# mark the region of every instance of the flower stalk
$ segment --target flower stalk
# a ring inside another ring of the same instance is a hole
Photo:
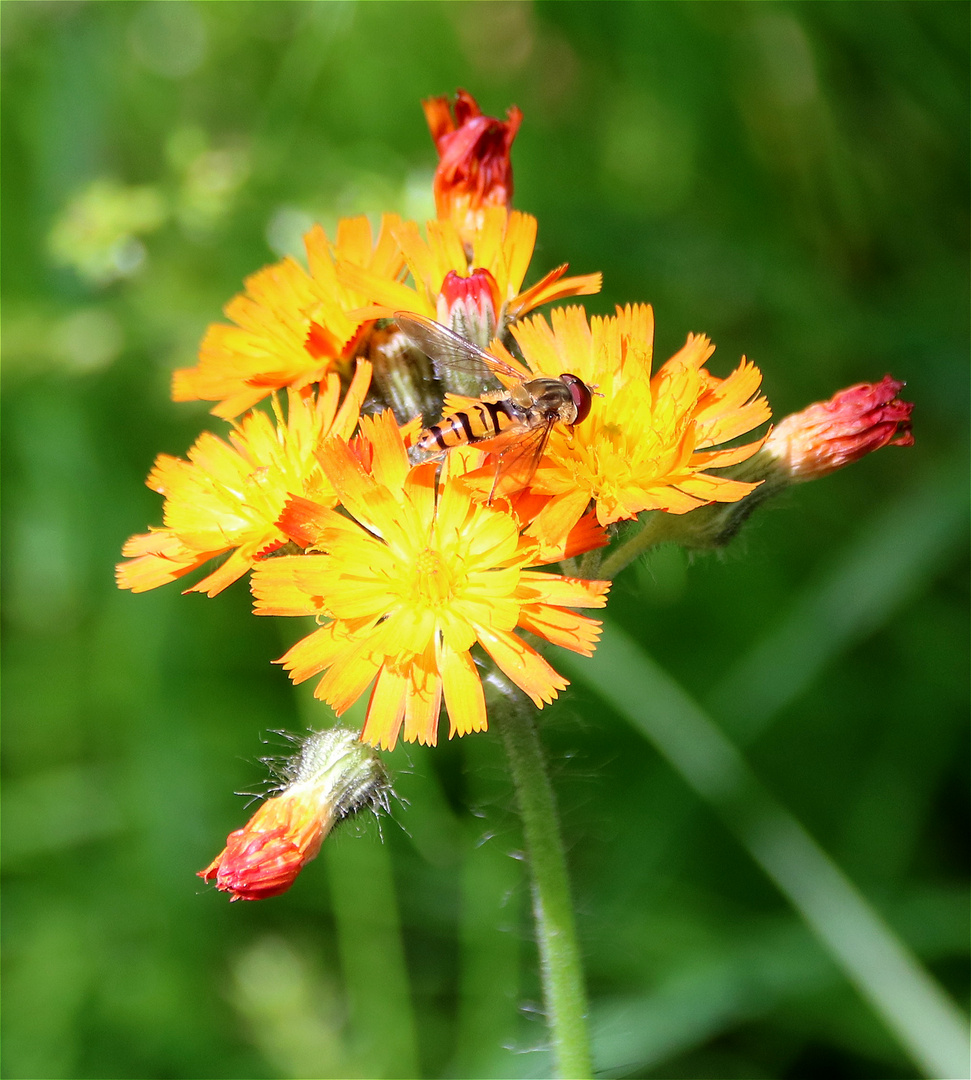
[[[597,573],[603,573],[605,580],[611,580],[628,565],[640,556],[670,538],[669,527],[671,516],[658,512],[644,514],[643,525],[627,537],[612,550],[597,568]]]
[[[515,787],[530,871],[532,903],[540,958],[540,969],[546,1015],[555,1061],[554,1076],[580,1078],[593,1076],[587,1024],[587,1002],[564,851],[555,801],[534,716],[526,700],[497,673],[487,677],[492,717],[502,736]]]

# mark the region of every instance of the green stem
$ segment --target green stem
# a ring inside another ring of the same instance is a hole
[[[565,576],[579,577],[585,579],[598,579],[602,553],[600,549],[595,549],[585,553],[579,561],[579,566],[576,570],[564,569]],[[575,564],[577,560],[570,560]]]
[[[600,578],[611,580],[623,569],[643,553],[669,538],[669,515],[661,512],[645,515],[644,523],[636,533],[611,551],[604,559],[599,569]]]
[[[491,693],[490,711],[502,735],[517,794],[531,876],[531,890],[540,956],[544,1001],[555,1060],[555,1076],[580,1080],[593,1075],[586,1021],[587,1005],[564,854],[553,792],[532,710],[526,701],[498,675],[489,676]]]

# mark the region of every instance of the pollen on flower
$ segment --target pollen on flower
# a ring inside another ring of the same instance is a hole
[[[653,311],[647,304],[619,308],[613,317],[589,319],[581,307],[552,310],[549,321],[538,315],[512,328],[528,369],[536,374],[555,375],[570,373],[596,389],[587,418],[574,426],[554,425],[543,459],[529,484],[532,494],[546,500],[527,528],[528,534],[547,546],[561,544],[592,506],[598,523],[603,527],[653,509],[681,515],[711,502],[735,502],[751,492],[755,486],[711,471],[735,464],[757,453],[763,439],[736,446],[732,442],[767,421],[770,415],[766,399],[758,394],[761,377],[758,369],[745,360],[724,380],[711,375],[704,366],[715,349],[705,336],[690,335],[681,350],[653,372]],[[505,361],[513,358],[496,343],[492,348]],[[482,469],[478,484],[488,483],[488,469]]]
[[[448,566],[439,553],[431,548],[418,553],[415,569],[417,599],[432,608],[436,608],[450,600],[453,594],[451,577]]]

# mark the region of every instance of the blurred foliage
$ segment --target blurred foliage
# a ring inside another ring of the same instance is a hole
[[[390,755],[402,801],[391,820],[343,828],[284,898],[231,906],[193,877],[247,813],[232,792],[259,788],[268,731],[329,724],[331,717],[268,663],[300,629],[250,617],[245,586],[211,600],[164,590],[140,596],[116,593],[111,574],[123,539],[160,519],[160,501],[142,485],[156,452],[183,453],[211,417],[167,399],[170,370],[191,364],[202,333],[250,272],[296,247],[307,224],[359,212],[430,216],[434,156],[418,101],[465,85],[493,115],[516,102],[526,116],[514,153],[517,205],[541,221],[534,274],[568,260],[576,273],[603,269],[606,287],[587,310],[609,313],[617,302],[652,300],[664,357],[696,330],[716,340],[715,370],[726,372],[743,352],[760,365],[777,415],[891,371],[916,403],[914,450],[886,450],[763,511],[725,556],[691,560],[663,548],[616,581],[607,615],[720,721],[759,775],[959,1003],[967,1005],[968,415],[968,5],[961,3],[26,3],[2,3],[4,940],[3,1076],[12,1077],[536,1076],[548,1069],[516,820],[499,745],[489,734]],[[651,1077],[909,1077],[920,1071],[741,844],[660,753],[585,682],[542,715],[570,853],[595,1024],[595,1055],[605,1075]]]

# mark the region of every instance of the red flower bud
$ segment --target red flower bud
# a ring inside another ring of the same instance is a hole
[[[913,444],[910,419],[913,405],[895,397],[905,384],[888,376],[876,384],[862,383],[838,392],[829,401],[816,403],[798,413],[788,416],[773,429],[764,445],[764,452],[775,458],[787,468],[792,482],[806,481],[824,476],[886,445],[908,446]]]
[[[444,278],[438,300],[437,318],[439,322],[449,327],[455,332],[483,348],[487,347],[496,334],[502,302],[498,285],[493,275],[487,269],[477,268],[465,278],[450,270]]]
[[[514,106],[508,109],[506,122],[483,115],[475,99],[464,90],[459,89],[454,103],[454,117],[447,96],[423,100],[423,108],[439,157],[433,185],[438,218],[452,220],[466,242],[481,225],[481,211],[488,206],[510,206],[513,189],[510,150],[522,119],[522,112]]]
[[[304,793],[303,797],[286,794],[266,800],[245,827],[230,834],[223,852],[204,870],[197,874],[207,881],[215,881],[218,889],[230,892],[232,901],[263,899],[288,891],[305,864],[317,855],[322,841],[334,822],[333,816]]]

